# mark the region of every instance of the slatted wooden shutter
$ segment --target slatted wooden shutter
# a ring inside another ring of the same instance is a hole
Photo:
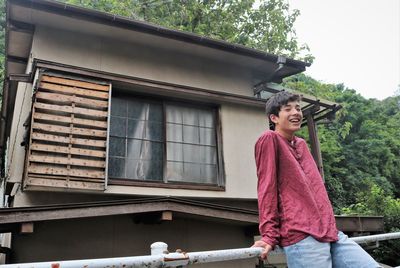
[[[84,80],[51,74],[43,74],[40,79],[34,99],[31,126],[30,140],[27,158],[26,177],[24,184],[25,189],[41,187],[51,187],[88,190],[104,190],[106,185],[108,111],[111,91],[109,84]]]

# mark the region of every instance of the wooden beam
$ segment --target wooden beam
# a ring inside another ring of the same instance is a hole
[[[93,129],[85,128],[78,128],[74,127],[72,128],[61,126],[48,124],[38,123],[35,122],[32,126],[32,128],[36,130],[40,130],[49,132],[62,135],[66,134],[70,134],[84,136],[106,138],[107,136],[107,131]]]
[[[79,138],[71,138],[63,136],[49,134],[37,133],[32,133],[32,139],[43,141],[48,141],[67,144],[72,143],[70,144],[77,145],[83,145],[97,147],[102,148],[106,147],[106,141],[100,140],[95,140]]]
[[[161,202],[153,202],[125,204],[116,204],[103,206],[73,207],[62,207],[50,209],[15,212],[1,211],[0,214],[0,225],[10,223],[26,222],[31,221],[31,222],[47,220],[82,218],[104,216],[121,215],[168,211],[201,216],[223,219],[236,222],[251,223],[258,224],[258,216],[256,212],[252,213],[239,212],[227,209],[223,209],[179,203],[172,201],[163,201]]]
[[[311,146],[311,152],[315,161],[319,171],[324,181],[324,175],[322,157],[320,148],[320,144],[318,139],[316,126],[313,118],[312,114],[308,114],[307,117],[307,123],[309,135]]]
[[[60,168],[50,165],[44,165],[32,163],[28,168],[28,172],[30,173],[39,174],[43,174],[65,176],[70,176],[87,178],[102,179],[106,176],[104,171],[99,171],[88,169],[74,169]]]
[[[51,111],[55,111],[67,113],[71,113],[89,116],[97,117],[106,118],[108,115],[107,111],[101,111],[93,109],[75,107],[59,105],[48,104],[44,103],[36,102],[34,105],[35,108]]]
[[[172,221],[173,217],[173,215],[172,211],[163,211],[161,214],[161,220],[164,221]]]
[[[211,101],[214,103],[233,103],[263,108],[266,100],[263,100],[248,96],[223,92],[215,91],[207,89],[180,85],[134,77],[90,69],[47,61],[35,59],[33,69],[38,68],[46,68],[61,71],[68,72],[72,74],[76,74],[94,77],[100,79],[112,81],[112,83],[120,83],[132,85],[136,92],[144,92],[149,93],[150,91],[156,95],[168,95],[179,96],[187,98],[196,98],[202,101],[206,100],[207,102]]]
[[[100,109],[104,108],[108,108],[108,101],[100,100],[96,100],[88,98],[78,97],[74,95],[68,95],[56,93],[46,92],[45,92],[40,91],[36,93],[36,98],[38,99],[42,99],[48,102],[61,103],[65,105],[66,104],[71,105],[73,102],[82,105],[99,107]]]
[[[87,89],[68,86],[64,86],[56,84],[53,84],[45,82],[41,82],[39,86],[42,89],[44,89],[55,92],[60,93],[74,94],[85,97],[90,97],[108,100],[109,94],[108,92],[104,92],[100,91]]]
[[[26,234],[33,233],[34,229],[34,223],[32,222],[23,222],[25,223],[21,223],[20,233],[22,234]]]
[[[109,86],[107,85],[102,84],[79,81],[75,79],[69,79],[58,77],[54,77],[46,75],[45,74],[42,78],[42,82],[43,81],[51,83],[65,85],[73,87],[85,88],[87,89],[104,91],[108,92],[109,90]]]

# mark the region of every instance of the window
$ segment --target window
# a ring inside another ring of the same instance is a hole
[[[140,181],[152,181],[168,183],[197,183],[213,185],[220,185],[218,178],[218,161],[216,118],[215,108],[198,106],[174,102],[162,101],[157,101],[120,94],[112,97],[111,108],[109,160],[108,169],[110,179],[120,179]]]

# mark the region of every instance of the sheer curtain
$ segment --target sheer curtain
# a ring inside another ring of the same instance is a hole
[[[165,108],[166,114],[166,141],[167,145],[166,168],[166,180],[171,181],[206,183],[215,184],[217,181],[217,159],[215,121],[213,110],[194,107],[188,107],[170,104],[167,104]]]
[[[162,173],[163,167],[163,125],[162,104],[148,102],[138,99],[131,99],[114,97],[112,101],[111,113],[110,136],[110,156],[109,173],[110,177],[134,179],[137,180],[150,180],[163,181]]]
[[[213,109],[205,107],[191,106],[178,103],[165,103],[165,117],[163,113],[163,102],[158,102],[121,95],[112,97],[111,112],[109,154],[109,178],[117,178],[137,180],[148,180],[170,182],[182,182],[212,184],[217,184],[217,157],[215,113]]]

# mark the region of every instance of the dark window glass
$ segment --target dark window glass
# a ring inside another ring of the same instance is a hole
[[[145,180],[171,182],[182,182],[216,184],[218,175],[215,117],[213,109],[183,105],[178,103],[168,103],[168,104],[120,95],[112,97],[111,110],[109,153],[110,158],[109,165],[109,177],[114,178],[120,178],[136,180]]]

